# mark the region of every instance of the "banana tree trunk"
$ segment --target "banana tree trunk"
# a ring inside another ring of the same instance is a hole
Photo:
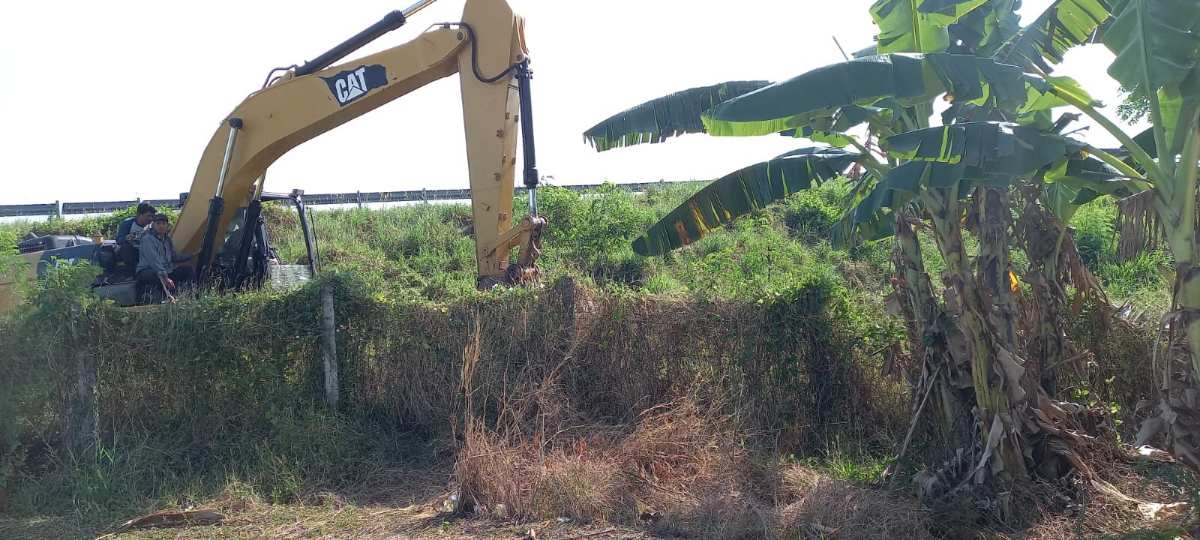
[[[1196,388],[1200,383],[1200,268],[1197,268],[1196,203],[1197,194],[1196,161],[1200,156],[1200,130],[1190,131],[1178,174],[1167,181],[1158,183],[1155,207],[1166,233],[1166,239],[1176,263],[1176,276],[1173,291],[1174,316],[1172,320],[1173,333],[1181,330],[1186,342],[1191,369],[1174,369],[1175,364],[1170,357],[1165,363],[1163,378],[1164,399],[1160,406],[1163,412],[1160,416],[1169,435],[1171,450],[1176,458],[1195,469],[1200,469],[1200,428],[1195,427],[1200,419],[1200,405],[1194,397]]]
[[[970,376],[950,351],[942,322],[948,319],[934,296],[931,282],[923,263],[923,255],[919,240],[912,226],[913,217],[910,210],[906,209],[896,213],[895,235],[896,249],[895,266],[902,281],[900,288],[908,301],[911,332],[910,341],[922,363],[921,379],[914,386],[914,394],[919,396],[929,392],[936,392],[944,430],[948,433],[960,432],[969,427],[968,415],[963,413],[971,410],[971,398],[962,394],[962,386],[969,387]]]
[[[895,239],[897,250],[897,257],[895,262],[898,272],[904,281],[904,289],[914,314],[914,324],[920,335],[926,333],[932,324],[937,307],[930,280],[924,267],[920,243],[910,222],[912,218],[909,211],[896,212]]]
[[[1189,135],[1186,147],[1178,174],[1167,183],[1160,182],[1160,196],[1155,198],[1156,210],[1166,230],[1166,239],[1176,263],[1176,278],[1173,295],[1176,310],[1183,325],[1190,351],[1193,378],[1200,383],[1200,277],[1196,268],[1196,253],[1197,249],[1196,226],[1197,180],[1195,163],[1200,157],[1200,129],[1194,129]]]
[[[992,471],[1003,485],[1029,477],[1024,461],[1018,420],[1021,416],[1012,414],[1013,401],[1010,397],[1024,398],[1019,385],[1020,369],[1010,352],[1000,347],[995,333],[989,326],[984,300],[971,273],[962,237],[962,207],[958,199],[957,188],[924,190],[921,194],[922,201],[932,217],[937,244],[947,268],[944,278],[947,284],[947,310],[956,317],[970,355],[972,384],[974,389],[978,420],[985,456],[994,452],[1000,461],[993,463]]]
[[[1176,274],[1173,290],[1174,311],[1180,315],[1174,321],[1182,326],[1189,348],[1193,378],[1200,381],[1200,315],[1200,275],[1197,271],[1195,256],[1196,249],[1195,238],[1194,205],[1190,216],[1185,216],[1191,219],[1170,219],[1164,220],[1167,230],[1167,240],[1175,260]],[[1160,209],[1160,215],[1165,212]]]
[[[1010,351],[1017,351],[1016,337],[1017,315],[1016,296],[1012,293],[1015,286],[1010,275],[1009,236],[1010,217],[1009,196],[1006,190],[988,187],[977,188],[974,199],[976,212],[974,222],[979,240],[979,252],[976,260],[977,276],[984,307],[989,309],[987,316],[1001,345]]]
[[[1168,433],[1169,449],[1176,458],[1195,470],[1200,470],[1200,426],[1200,405],[1196,398],[1196,390],[1200,383],[1200,271],[1193,260],[1176,259],[1177,276],[1174,289],[1175,316],[1172,322],[1173,333],[1181,328],[1186,339],[1190,369],[1179,365],[1175,358],[1168,356],[1163,369],[1163,399],[1160,404],[1161,418]]]
[[[1026,352],[1027,366],[1036,369],[1041,387],[1050,396],[1056,395],[1057,369],[1063,361],[1066,347],[1064,310],[1066,303],[1066,292],[1062,285],[1060,261],[1065,243],[1072,241],[1065,229],[1038,201],[1043,192],[1040,183],[1027,186],[1025,191],[1026,203],[1020,215],[1017,235],[1029,261],[1029,269],[1024,278],[1031,288],[1034,333]],[[1086,284],[1077,284],[1080,288]]]

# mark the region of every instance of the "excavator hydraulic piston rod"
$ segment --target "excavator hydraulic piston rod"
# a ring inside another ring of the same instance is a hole
[[[228,118],[229,133],[214,195],[210,202],[209,214],[199,258],[197,262],[196,273],[198,279],[203,280],[210,265],[220,220],[224,210],[223,190],[226,183],[238,133],[244,126],[243,119],[236,117]]]
[[[402,12],[406,18],[410,18],[417,13],[435,2],[437,0],[418,0],[413,4],[402,10]]]
[[[532,72],[529,68],[529,61],[527,57],[516,66],[515,78],[518,82],[520,121],[521,127],[524,171],[523,169],[523,181],[528,190],[530,216],[538,216],[536,191],[539,181],[539,176],[536,163],[536,154],[532,114],[532,104],[530,92],[530,82],[532,78]]]
[[[424,4],[420,2],[404,11],[393,11],[384,16],[381,20],[356,34],[340,44],[322,54],[315,59],[307,62],[295,70],[295,76],[305,76],[322,70],[385,34],[401,27],[407,22],[407,12],[415,13],[433,1]]]
[[[228,120],[230,128],[224,155],[218,176],[218,180],[215,193],[216,198],[223,196],[223,189],[227,179],[231,161],[236,142],[238,131],[242,128],[244,124],[242,119],[234,117]]]

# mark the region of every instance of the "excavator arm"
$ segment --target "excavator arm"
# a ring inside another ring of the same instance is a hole
[[[186,201],[171,235],[178,251],[197,254],[198,271],[202,272],[213,263],[216,238],[228,229],[238,210],[262,193],[267,168],[292,148],[438,79],[460,73],[478,272],[480,286],[525,280],[534,274],[540,235],[545,222],[536,215],[536,169],[529,98],[529,61],[523,33],[523,21],[504,0],[467,0],[461,23],[438,24],[412,41],[378,53],[335,65],[330,65],[372,39],[403,24],[407,18],[433,1],[423,0],[402,12],[396,12],[308,64],[291,70],[248,97],[234,109],[212,137],[203,154]],[[513,209],[517,132],[524,136],[524,184],[530,188],[530,215],[514,224]],[[520,248],[518,263],[509,265],[510,251]]]

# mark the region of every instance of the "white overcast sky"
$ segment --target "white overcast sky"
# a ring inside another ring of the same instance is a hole
[[[5,1],[0,18],[0,204],[175,197],[188,190],[202,149],[220,122],[246,94],[259,88],[270,67],[307,61],[411,0],[337,2],[217,0],[198,2]],[[525,17],[535,76],[533,90],[539,170],[559,184],[712,178],[807,143],[778,137],[742,139],[689,136],[670,143],[597,153],[582,142],[582,132],[599,120],[635,104],[680,89],[738,79],[781,80],[842,59],[831,37],[836,35],[848,52],[870,45],[874,31],[864,0],[609,0],[509,0]],[[453,76],[434,83],[293,150],[270,169],[267,189],[280,192],[298,187],[312,193],[468,187],[458,84]],[[1057,73],[1076,77],[1108,104],[1111,117],[1118,101],[1116,85],[1104,74],[1112,55],[1095,44],[1072,54]],[[370,53],[403,43],[434,22],[459,20],[464,0],[440,0],[398,31],[379,39],[358,54]],[[1051,0],[1026,0],[1024,19],[1035,17]]]

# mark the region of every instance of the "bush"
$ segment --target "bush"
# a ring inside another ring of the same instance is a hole
[[[828,238],[832,228],[840,219],[851,188],[849,182],[841,180],[824,183],[816,188],[797,193],[789,197],[782,205],[783,223],[790,231],[804,239],[811,241],[817,241]]]
[[[29,233],[39,236],[52,235],[73,235],[90,237],[98,235],[107,238],[113,238],[121,221],[136,214],[136,204],[126,209],[103,215],[68,219],[53,219],[49,221],[33,221],[21,222],[0,226],[0,242],[5,246],[11,245]],[[167,214],[174,220],[178,213],[177,209],[170,207],[159,207],[158,212]]]
[[[544,249],[543,253],[548,263],[591,274],[599,280],[612,279],[628,283],[641,283],[640,263],[634,262],[631,242],[643,233],[657,219],[652,210],[637,202],[632,194],[620,187],[612,184],[606,184],[593,192],[584,194],[561,188],[548,187],[540,190],[539,203],[541,213],[550,224],[543,237]]]
[[[1140,310],[1148,311],[1156,318],[1170,310],[1170,288],[1174,275],[1174,264],[1169,254],[1163,251],[1155,251],[1140,254],[1131,260],[1120,263],[1104,263],[1095,271],[1106,291],[1115,301],[1132,303]]]
[[[787,233],[768,214],[740,219],[726,229],[714,232],[692,246],[667,257],[669,270],[679,281],[686,284],[692,292],[702,296],[723,298],[764,299],[793,288],[813,274],[836,273],[835,267],[827,262],[818,260],[804,244],[789,240]]]
[[[1101,264],[1114,261],[1116,254],[1116,203],[1110,198],[1104,197],[1080,208],[1069,223],[1075,230],[1074,236],[1079,254],[1084,263],[1094,270]]]

